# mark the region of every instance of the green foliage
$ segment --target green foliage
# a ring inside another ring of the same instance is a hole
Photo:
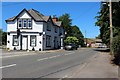
[[[112,2],[112,19],[113,27],[112,25],[113,29],[113,45],[112,45],[114,53],[115,58],[114,61],[115,63],[119,63],[117,62],[120,61],[120,32],[119,34],[120,30],[120,4],[117,3],[119,2]],[[96,21],[95,25],[100,27],[100,36],[103,42],[109,46],[110,44],[110,29],[109,26],[110,26],[109,22],[110,24],[109,19],[109,6],[108,5],[109,3],[108,2],[105,4],[101,4],[101,9],[99,13],[99,16],[96,16],[97,19],[97,23]]]
[[[0,29],[0,45],[6,45],[7,39],[7,33],[2,31],[2,29]]]
[[[78,45],[84,46],[84,37],[82,33],[78,27],[79,26],[74,25],[76,26],[71,26],[72,22],[72,19],[70,19],[70,15],[66,13],[67,14],[63,14],[63,15],[59,17],[59,20],[63,22],[64,23],[62,23],[65,30],[67,32],[66,37],[71,36],[76,37],[78,39],[78,43],[77,41]],[[67,44],[68,41],[65,40]],[[70,41],[70,40],[69,39],[69,41]]]
[[[78,41],[78,45],[84,46],[84,37],[82,33],[79,28],[75,25],[76,26],[71,26],[71,36],[73,36],[77,38],[79,42]]]
[[[2,44],[5,45],[7,44],[7,34],[8,33],[4,32],[2,34]]]
[[[112,46],[114,54],[114,58],[115,57],[113,61],[114,61],[115,64],[120,65],[120,33],[118,36],[114,37]]]
[[[0,29],[0,47],[2,44],[2,29]]]
[[[71,37],[68,37],[64,40],[65,44],[73,43],[78,44],[79,40],[75,37],[69,36]]]
[[[70,19],[70,15],[66,13],[59,17],[59,20],[62,21],[63,26],[65,30],[67,33],[66,37],[67,36],[70,36],[71,32],[71,29],[72,19]]]

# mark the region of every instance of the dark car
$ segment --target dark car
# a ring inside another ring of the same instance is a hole
[[[65,50],[77,50],[78,46],[76,44],[72,43],[69,44],[65,46]]]

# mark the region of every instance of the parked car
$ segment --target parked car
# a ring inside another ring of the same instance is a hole
[[[97,47],[100,48],[106,48],[108,47],[104,44],[101,44]]]
[[[69,43],[69,44],[65,46],[65,50],[77,50],[78,46],[77,45],[73,43]]]

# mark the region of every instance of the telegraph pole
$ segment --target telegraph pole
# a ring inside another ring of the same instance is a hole
[[[113,40],[113,32],[112,19],[112,4],[111,0],[110,0],[109,5],[110,18],[110,52],[113,56],[112,44]]]

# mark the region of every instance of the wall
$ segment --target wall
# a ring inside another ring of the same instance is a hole
[[[32,32],[37,32],[42,33],[43,31],[43,22],[35,22],[32,18],[32,29],[20,29],[21,33],[21,35],[28,35],[28,49],[31,50],[32,50],[32,47],[30,45],[30,35],[37,35],[37,47],[36,45],[35,50],[39,50],[39,48],[43,49],[42,46],[43,45],[38,42],[42,41],[40,42],[42,43],[43,41],[42,42],[43,38],[41,34],[41,37],[39,34],[31,33]],[[14,46],[12,45],[13,43],[13,35],[17,35],[17,33],[10,33],[10,35],[7,35],[7,41],[10,41],[10,43],[7,42],[7,48],[10,48],[12,51],[14,48],[15,47],[19,50],[20,49],[20,45],[18,46]],[[7,25],[7,32],[16,32],[17,30],[17,19],[13,22],[8,22]],[[31,18],[25,11],[17,18]],[[25,32],[31,32],[29,33],[23,33]],[[19,39],[19,44],[20,44],[20,40]]]

